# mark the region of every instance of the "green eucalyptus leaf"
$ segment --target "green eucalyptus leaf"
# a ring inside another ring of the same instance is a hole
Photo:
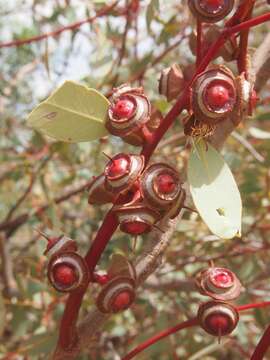
[[[193,200],[197,209],[205,223],[214,234],[221,238],[228,239],[241,235],[241,224],[242,208],[241,197],[236,183],[230,169],[222,157],[210,144],[206,144],[204,141],[200,140],[194,147],[191,153],[188,164],[188,179]]]
[[[47,99],[36,107],[30,114],[28,118],[28,125],[32,127],[36,130],[57,140],[69,142],[79,142],[95,140],[106,135],[107,131],[104,125],[106,119],[109,102],[104,96],[97,91],[75,83],[70,81],[67,81],[59,88]]]

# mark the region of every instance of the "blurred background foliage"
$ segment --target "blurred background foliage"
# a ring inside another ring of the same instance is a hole
[[[93,176],[101,172],[106,162],[103,151],[110,155],[122,151],[138,152],[114,136],[90,143],[73,144],[57,143],[34,132],[25,125],[26,115],[66,79],[75,80],[109,94],[113,86],[129,81],[136,85],[143,85],[154,106],[165,114],[170,105],[158,94],[157,86],[160,70],[177,61],[184,68],[195,62],[188,45],[188,37],[194,25],[185,0],[140,1],[140,14],[127,24],[125,16],[121,13],[127,2],[122,1],[107,15],[72,31],[65,31],[61,35],[23,46],[0,49],[0,247],[1,251],[0,342],[0,359],[45,359],[53,348],[66,297],[58,294],[48,285],[45,274],[46,260],[43,254],[46,243],[33,229],[61,231],[78,241],[81,254],[86,252],[108,208],[88,206],[85,186]],[[193,288],[192,277],[212,259],[219,265],[225,265],[236,272],[245,286],[239,303],[269,300],[269,271],[270,147],[270,82],[261,93],[257,109],[253,117],[239,127],[236,134],[228,139],[223,153],[234,173],[240,188],[244,205],[243,226],[243,238],[227,241],[219,240],[211,234],[196,214],[187,213],[174,234],[163,265],[139,291],[136,303],[131,309],[110,319],[89,355],[83,355],[79,359],[117,359],[135,345],[162,329],[182,321],[194,314],[202,298]],[[138,357],[138,359],[205,359],[247,359],[270,318],[268,310],[257,310],[244,314],[236,331],[219,346],[216,340],[197,328],[176,334],[154,346]],[[0,42],[26,38],[54,30],[91,16],[108,1],[60,0],[0,0]],[[174,163],[183,174],[187,156],[181,123],[177,121],[157,150],[154,157]],[[105,270],[111,253],[119,251],[132,258],[140,253],[147,237],[139,239],[136,249],[132,251],[132,240],[118,231],[104,253],[99,268]],[[252,30],[250,45],[256,49],[269,30],[269,23]],[[91,307],[96,289],[87,293],[81,313],[82,317]],[[255,12],[266,12],[266,1],[258,1]]]

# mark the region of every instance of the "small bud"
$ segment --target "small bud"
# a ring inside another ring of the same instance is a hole
[[[83,258],[79,255],[75,253],[71,252],[65,252],[52,257],[48,265],[48,273],[47,273],[49,281],[54,288],[58,291],[63,292],[71,292],[79,288],[83,287],[87,285],[89,281],[89,275],[88,268]]]
[[[214,336],[220,337],[226,335],[230,334],[236,327],[239,320],[239,316],[238,312],[232,305],[228,303],[215,301],[211,301],[203,304],[199,308],[197,318],[198,318],[200,325],[206,332]]]
[[[208,23],[215,23],[221,20],[227,16],[232,10],[234,5],[234,0],[188,0],[188,4],[193,15],[201,21]]]
[[[144,166],[144,158],[139,155],[132,155],[121,153],[112,158],[110,162],[106,165],[104,173],[105,177],[105,186],[106,190],[118,195],[122,191],[127,191],[134,183],[138,178],[143,170]]]
[[[129,308],[132,304],[135,298],[135,282],[132,278],[120,276],[117,276],[104,285],[102,289],[97,298],[96,304],[99,310],[103,313],[117,313],[125,310]]]
[[[106,124],[108,131],[113,135],[121,137],[125,141],[136,146],[144,145],[145,139],[143,129],[150,120],[151,110],[150,102],[144,94],[142,88],[132,88],[128,85],[123,85],[113,90],[114,92],[111,98],[111,104],[108,111],[108,118]]]
[[[163,70],[159,81],[159,93],[167,98],[168,103],[169,102],[175,99],[179,96],[183,89],[185,84],[184,79],[183,73],[181,69],[178,64],[175,64],[170,67]]]
[[[241,283],[233,272],[229,270],[224,268],[211,267],[200,272],[196,277],[196,284],[200,292],[204,295],[209,296],[216,300],[220,300],[224,301],[236,299],[240,295],[241,287]]]

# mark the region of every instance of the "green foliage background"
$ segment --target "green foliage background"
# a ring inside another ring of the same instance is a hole
[[[139,151],[112,137],[90,143],[74,144],[56,143],[26,128],[25,116],[56,87],[66,79],[75,80],[108,94],[113,86],[130,80],[135,85],[142,84],[154,105],[165,114],[170,105],[158,94],[157,86],[160,70],[176,61],[184,67],[195,62],[188,46],[188,37],[194,24],[185,1],[141,1],[137,35],[133,25],[128,32],[124,56],[119,67],[119,56],[122,47],[125,19],[116,12],[72,32],[68,31],[57,37],[23,46],[0,49],[0,229],[8,220],[16,222],[0,232],[1,255],[0,338],[0,359],[45,359],[53,348],[57,334],[57,329],[64,307],[65,297],[58,294],[48,285],[45,275],[46,259],[43,254],[46,243],[35,233],[34,228],[64,232],[78,241],[81,254],[85,253],[108,208],[88,206],[86,190],[56,205],[54,199],[84,185],[94,175],[100,174],[107,160],[101,153],[114,154],[120,151]],[[269,248],[270,140],[256,137],[250,127],[270,132],[269,82],[260,95],[260,101],[254,116],[238,128],[236,132],[262,156],[261,162],[234,136],[229,138],[223,153],[239,184],[244,205],[243,235],[241,239],[219,240],[211,234],[196,214],[187,213],[174,234],[163,265],[138,293],[136,304],[126,312],[110,319],[89,355],[82,355],[80,359],[117,359],[135,345],[162,329],[178,323],[195,314],[199,303],[204,299],[193,288],[191,279],[197,271],[207,265],[209,260],[214,259],[216,264],[227,266],[236,272],[245,287],[238,304],[269,299]],[[184,331],[157,344],[138,357],[138,359],[205,359],[247,359],[264,328],[270,321],[269,310],[258,310],[244,314],[236,331],[219,346],[216,340],[199,329]],[[60,0],[56,1],[42,0],[8,1],[0,0],[0,42],[25,38],[56,29],[87,17],[107,1]],[[131,254],[132,242],[130,238],[117,231],[105,252],[99,267],[105,271],[110,254],[120,251],[132,257],[139,254],[148,237],[140,238],[135,253]],[[186,164],[185,142],[183,138],[178,141],[160,145],[154,158],[173,162],[181,172]],[[254,49],[261,43],[270,27],[267,23],[253,30],[250,44]],[[81,315],[91,308],[96,288],[85,297]],[[167,138],[182,132],[181,122],[177,121]],[[266,3],[262,1],[255,13],[266,11]],[[34,211],[47,203],[49,208],[38,214]],[[17,222],[27,217],[26,221]]]

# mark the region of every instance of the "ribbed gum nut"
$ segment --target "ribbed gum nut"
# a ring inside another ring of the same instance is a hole
[[[235,329],[237,325],[239,320],[239,316],[238,312],[232,305],[228,303],[215,301],[211,301],[203,304],[199,308],[197,316],[201,327],[208,333],[214,336],[221,337],[229,334]]]
[[[88,203],[91,204],[96,204],[100,205],[108,203],[113,203],[116,197],[116,195],[107,190],[105,186],[105,175],[103,174],[98,177],[96,177],[90,185],[88,189],[89,191]]]
[[[70,251],[70,252],[77,251],[77,246],[76,242],[72,239],[64,235],[60,235],[62,236],[49,238],[48,239],[47,247],[44,253],[44,255],[45,255],[50,258],[60,253]]]
[[[111,99],[111,104],[108,111],[108,117],[106,122],[106,126],[109,132],[114,135],[123,138],[125,141],[134,145],[142,145],[145,141],[142,129],[149,121],[151,113],[151,106],[149,101],[143,92],[142,88],[132,88],[126,84],[114,89]]]
[[[199,290],[203,295],[209,296],[216,300],[226,301],[236,299],[240,295],[241,289],[241,283],[233,272],[225,268],[211,267],[200,272],[196,277],[196,283]]]
[[[237,86],[236,81],[231,71],[224,66],[220,65],[207,70],[199,76],[194,83],[192,94],[192,109],[197,120],[200,121],[211,124],[215,124],[224,119],[233,111],[238,100],[237,93]]]
[[[122,191],[127,191],[134,183],[138,178],[143,170],[144,164],[144,158],[139,155],[132,155],[121,153],[112,158],[106,166],[104,171],[105,181],[105,185],[106,190],[114,194],[118,193]]]
[[[221,20],[229,14],[233,8],[234,4],[234,0],[189,0],[188,4],[189,4],[190,9],[194,16],[203,22],[209,23],[213,23],[217,22]]]
[[[52,257],[48,265],[48,269],[47,273],[48,279],[51,284],[57,291],[62,292],[71,292],[79,288],[86,286],[89,281],[89,275],[88,268],[83,258],[79,255],[75,253],[71,252],[65,252]]]
[[[175,64],[170,67],[163,70],[159,81],[159,93],[167,98],[168,103],[169,102],[178,97],[182,91],[184,87],[184,76],[182,71],[179,65]]]
[[[226,61],[231,61],[235,59],[237,48],[237,42],[234,37],[230,37],[219,50],[214,57],[214,59],[220,56]],[[202,56],[204,56],[208,50],[212,43],[214,43],[221,34],[223,29],[217,25],[214,24],[205,32],[204,39],[202,46]],[[197,34],[195,30],[189,35],[189,46],[191,51],[193,55],[196,55],[197,47]]]
[[[141,181],[141,187],[143,196],[146,200],[151,206],[158,207],[158,209],[164,210],[176,203],[178,199],[181,195],[183,193],[182,186],[178,173],[174,169],[168,165],[163,163],[158,163],[149,166],[144,172]]]
[[[117,313],[123,311],[127,309],[131,306],[134,301],[135,297],[135,281],[129,277],[117,276],[104,285],[96,300],[96,304],[99,310],[103,313]]]
[[[115,210],[119,221],[120,226],[120,230],[125,233],[132,235],[139,235],[150,232],[153,226],[160,218],[159,213],[152,209],[148,208],[143,205],[132,205],[128,206],[117,207]]]

